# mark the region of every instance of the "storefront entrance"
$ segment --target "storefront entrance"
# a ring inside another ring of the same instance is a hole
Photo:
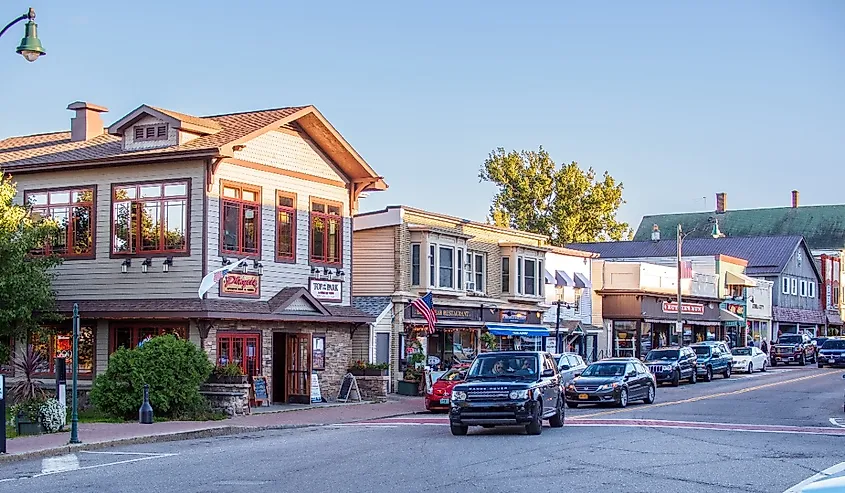
[[[274,402],[310,404],[311,352],[311,334],[293,334],[278,332],[274,332],[272,350],[272,394],[271,398]]]

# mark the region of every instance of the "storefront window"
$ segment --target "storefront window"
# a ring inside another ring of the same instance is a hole
[[[230,364],[237,364],[246,375],[254,376],[260,374],[260,334],[229,333],[222,332],[217,334],[217,365],[224,366]]]
[[[641,323],[640,348],[640,353],[644,355],[648,353],[653,347],[660,347],[660,344],[656,345],[653,343],[657,342],[658,337],[657,334],[652,332],[652,324],[647,322]]]
[[[145,339],[167,334],[171,334],[179,338],[183,339],[187,338],[187,327],[183,325],[134,324],[136,325],[112,325],[112,336],[110,339],[110,353],[111,353],[122,347],[128,349],[138,347]]]
[[[613,321],[614,342],[613,351],[615,357],[636,357],[635,347],[636,335],[636,322],[632,321]]]
[[[69,323],[57,328],[53,331],[41,331],[31,334],[30,341],[34,351],[40,355],[42,361],[35,373],[42,375],[53,375],[55,371],[55,358],[66,358],[66,375],[72,375],[73,347],[72,329]],[[78,365],[80,377],[90,378],[94,371],[95,333],[94,323],[80,323],[78,345]]]
[[[312,369],[317,370],[325,370],[325,358],[326,336],[312,336]]]

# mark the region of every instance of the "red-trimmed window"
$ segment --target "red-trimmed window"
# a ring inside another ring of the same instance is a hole
[[[261,233],[261,189],[243,185],[224,182],[221,185],[221,252],[239,255],[260,255]]]
[[[130,255],[187,253],[188,225],[189,181],[174,181],[173,182],[120,185],[113,187],[112,225],[113,231],[112,254]]]
[[[110,347],[110,354],[121,347],[129,349],[137,347],[146,339],[167,334],[171,334],[181,339],[187,339],[187,326],[179,324],[142,324],[113,324],[111,328]]]
[[[343,206],[339,203],[315,199],[311,203],[311,209],[310,218],[311,222],[310,247],[310,260],[314,263],[338,265],[342,264],[342,219],[341,211]]]
[[[72,372],[73,348],[72,327],[70,323],[66,323],[54,329],[47,329],[30,334],[30,342],[35,352],[41,355],[41,364],[35,374],[44,375],[55,375],[55,358],[63,356],[66,360],[66,373],[69,377]],[[95,341],[96,326],[94,322],[80,321],[80,327],[78,345],[79,374],[81,378],[90,378],[94,375]]]
[[[217,334],[217,364],[223,366],[233,363],[238,365],[246,375],[255,376],[260,374],[260,349],[261,347],[259,334],[232,332],[221,332]]]
[[[25,201],[31,205],[34,213],[46,218],[52,218],[58,225],[58,231],[43,247],[32,254],[55,254],[65,258],[84,257],[90,257],[94,255],[95,205],[95,191],[93,187],[84,187],[72,189],[30,192],[25,193]]]
[[[277,191],[276,206],[276,261],[295,261],[296,253],[296,195],[292,193]]]

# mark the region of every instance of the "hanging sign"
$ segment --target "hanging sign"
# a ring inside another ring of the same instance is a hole
[[[506,323],[525,323],[527,319],[528,314],[524,311],[506,310],[500,311],[500,318],[501,322]]]
[[[704,304],[694,303],[682,303],[682,313],[687,314],[692,314],[703,315],[705,310]],[[665,313],[677,313],[678,310],[676,301],[669,302],[665,301],[662,304],[662,311]]]
[[[220,282],[220,296],[234,297],[255,298],[260,298],[260,276],[253,274],[236,273],[230,272],[224,276]]]
[[[309,279],[309,290],[312,296],[318,300],[330,302],[342,302],[342,281],[315,279]]]

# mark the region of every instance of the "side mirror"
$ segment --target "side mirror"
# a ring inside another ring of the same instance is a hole
[[[562,371],[566,371],[571,369],[571,367],[570,366],[566,364],[563,364],[558,368]]]
[[[644,361],[642,362],[646,361],[646,357],[644,356],[640,356],[640,361]]]
[[[552,369],[547,369],[542,372],[541,376],[545,378],[546,377],[554,377],[555,375],[555,371]]]

